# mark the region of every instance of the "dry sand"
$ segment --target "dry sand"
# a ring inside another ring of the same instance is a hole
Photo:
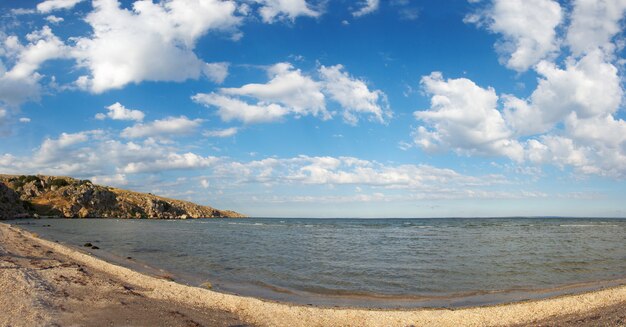
[[[456,309],[378,310],[374,309],[324,308],[286,304],[226,294],[179,284],[114,265],[72,248],[39,238],[26,231],[0,223],[0,326],[28,326],[49,325],[72,326],[153,326],[157,325],[178,326],[238,326],[245,325],[268,326],[526,326],[626,326],[626,285],[583,294],[563,296],[555,298],[494,306]]]

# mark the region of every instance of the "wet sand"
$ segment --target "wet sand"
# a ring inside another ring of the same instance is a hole
[[[147,275],[103,261],[87,253],[40,238],[18,228],[5,224],[0,225],[0,326],[29,326],[48,325],[71,326],[153,326],[157,325],[182,326],[455,326],[626,326],[626,285],[587,293],[533,301],[484,307],[453,309],[378,310],[374,309],[328,308],[286,304],[227,294],[179,284],[165,279]]]

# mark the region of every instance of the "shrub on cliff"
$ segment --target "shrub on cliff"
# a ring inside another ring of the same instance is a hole
[[[70,185],[69,184],[65,179],[57,178],[55,179],[53,179],[50,183],[51,186],[55,186],[58,188],[66,186]]]

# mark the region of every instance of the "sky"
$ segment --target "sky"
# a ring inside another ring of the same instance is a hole
[[[161,0],[122,1],[114,0],[6,0],[0,3],[0,173],[66,175],[102,184],[186,200],[256,216],[287,217],[431,217],[554,216],[626,217],[626,116],[624,112],[624,18],[626,0],[445,0]]]

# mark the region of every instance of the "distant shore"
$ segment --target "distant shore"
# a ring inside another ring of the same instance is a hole
[[[62,326],[73,324],[96,326],[103,325],[121,325],[142,326],[152,324],[219,326],[245,325],[260,326],[494,326],[540,325],[583,326],[607,325],[618,326],[626,324],[626,285],[596,291],[547,299],[482,307],[455,309],[413,309],[393,310],[338,308],[325,308],[286,304],[221,293],[201,288],[183,285],[167,280],[167,276],[150,276],[109,263],[76,249],[43,239],[16,227],[0,223],[0,290],[0,304],[6,313],[0,315],[0,325],[25,326],[58,324]]]

